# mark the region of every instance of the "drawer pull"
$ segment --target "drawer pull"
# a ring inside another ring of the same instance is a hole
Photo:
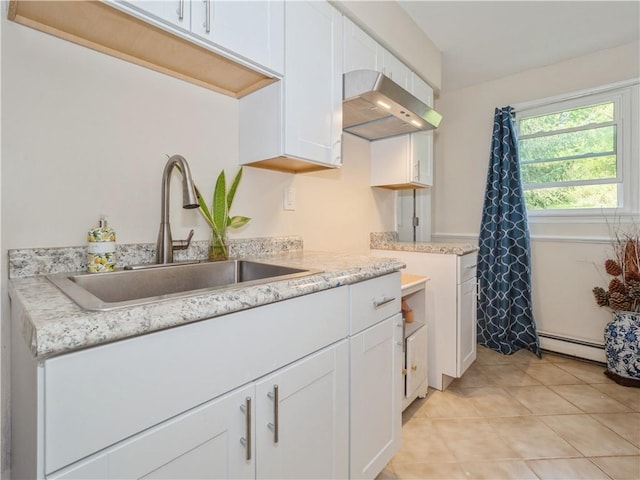
[[[268,423],[268,428],[274,432],[274,443],[277,444],[279,440],[279,386],[274,384],[273,392],[268,392],[267,396],[274,401],[274,423]]]
[[[472,265],[465,266],[465,269],[469,270],[477,267],[477,262],[476,264],[472,264]]]
[[[246,397],[245,401],[245,405],[241,405],[240,408],[246,415],[246,436],[241,438],[240,442],[246,449],[246,460],[249,461],[251,460],[252,433],[251,428],[252,417],[251,414],[251,397]]]
[[[375,308],[378,308],[390,303],[396,300],[396,298],[394,297],[384,297],[380,300],[374,300],[373,304]]]
[[[211,25],[210,21],[211,17],[210,18],[211,12],[211,0],[204,0],[205,6],[205,21],[203,26],[205,27],[205,31],[208,35],[209,34],[211,30]]]
[[[180,0],[178,8],[176,12],[178,16],[178,18],[181,22],[184,18],[184,0]]]

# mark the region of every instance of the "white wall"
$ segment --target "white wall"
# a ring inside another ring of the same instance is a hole
[[[5,20],[4,30],[3,87],[5,91],[3,137],[3,206],[4,248],[83,245],[87,229],[96,223],[100,213],[107,213],[121,243],[155,242],[159,224],[161,175],[167,154],[180,153],[188,159],[197,184],[203,192],[211,192],[218,173],[223,167],[230,178],[238,167],[238,101],[75,45]],[[307,245],[330,250],[367,251],[369,231],[393,227],[393,194],[375,197],[368,184],[367,143],[347,135],[345,142],[345,165],[341,170],[297,176],[246,167],[232,213],[253,217],[245,229],[231,232],[231,238],[299,234]],[[175,238],[183,237],[191,226],[196,226],[195,239],[208,239],[208,229],[197,211],[181,210],[178,173],[172,184],[172,225]],[[297,188],[298,207],[294,213],[282,210],[282,190],[291,184]]]
[[[480,225],[492,130],[494,108],[535,100],[634,78],[640,75],[640,47],[637,42],[552,65],[528,71],[491,82],[443,94],[435,104],[444,119],[435,136],[435,182],[433,202],[434,234],[440,238],[451,236],[477,241]],[[594,262],[600,267],[609,251],[608,243],[601,240],[608,235],[607,224],[531,224],[534,316],[539,330],[564,336],[574,337],[596,343],[603,343],[603,327],[609,318],[607,312],[596,307],[591,291],[593,286],[605,284]]]
[[[238,170],[238,101],[219,94],[64,41],[6,20],[2,15],[2,55],[1,236],[2,259],[7,259],[7,249],[85,245],[87,230],[97,223],[99,214],[107,214],[110,223],[116,230],[118,243],[155,243],[159,226],[161,178],[167,154],[181,153],[189,161],[197,186],[210,195],[218,172],[224,168],[229,179]],[[244,229],[230,231],[231,239],[300,234],[306,249],[369,253],[369,232],[394,229],[394,192],[369,188],[368,143],[346,134],[344,141],[344,166],[338,170],[297,176],[247,167],[231,213],[253,218]],[[180,181],[177,172],[172,183],[171,223],[175,239],[184,238],[193,226],[196,240],[209,239],[209,230],[197,211],[180,209]],[[9,322],[6,282],[2,280],[2,344],[7,345]],[[294,212],[282,210],[282,195],[285,186],[295,186],[298,206]],[[2,398],[9,397],[8,384],[3,376]],[[3,453],[8,447],[8,432],[3,430]],[[6,261],[2,263],[2,278],[7,279]],[[0,366],[8,366],[6,349]],[[6,404],[2,413],[6,419]]]

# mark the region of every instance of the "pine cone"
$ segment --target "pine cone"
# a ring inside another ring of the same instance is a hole
[[[628,283],[628,289],[627,287],[628,292],[627,295],[633,300],[640,300],[640,281],[636,280],[630,280]]]
[[[594,287],[592,291],[595,297],[596,301],[599,306],[609,306],[609,293],[602,288],[600,287]]]
[[[617,310],[628,311],[631,307],[631,303],[628,297],[618,292],[610,293],[609,301],[609,305],[613,310]]]
[[[622,269],[619,264],[615,260],[609,259],[605,261],[605,269],[608,274],[614,276],[618,276],[622,274],[623,273]]]
[[[609,291],[610,295],[617,292],[624,296],[627,292],[625,285],[617,278],[615,278],[610,281],[609,286]]]

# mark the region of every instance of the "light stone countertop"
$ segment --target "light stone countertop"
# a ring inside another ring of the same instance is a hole
[[[404,242],[398,241],[398,236],[396,232],[382,232],[378,233],[371,233],[371,237],[370,248],[378,250],[401,251],[443,254],[463,255],[477,251],[479,246],[467,243],[446,243],[424,242]]]
[[[100,312],[85,311],[78,306],[42,275],[22,278],[14,278],[9,281],[9,294],[12,301],[13,328],[21,328],[23,336],[33,355],[40,359],[84,348],[177,326],[291,298],[369,279],[402,269],[405,265],[397,259],[300,250],[264,257],[246,257],[246,259],[297,267],[320,270],[324,273],[299,278],[247,287],[237,287],[184,297],[162,300],[155,303]]]

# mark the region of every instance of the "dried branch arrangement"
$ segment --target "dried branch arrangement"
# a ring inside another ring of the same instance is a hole
[[[640,312],[640,231],[635,225],[632,233],[625,233],[617,232],[612,240],[613,256],[605,261],[605,272],[613,277],[610,281],[607,289],[600,287],[595,287],[593,291],[597,304],[615,310],[623,311]]]

